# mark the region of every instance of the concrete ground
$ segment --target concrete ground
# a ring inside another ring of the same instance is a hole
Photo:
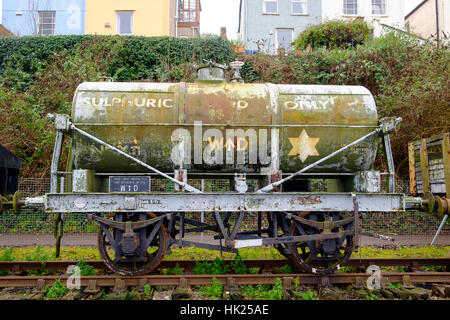
[[[51,246],[55,245],[55,240],[53,236],[48,234],[44,235],[24,234],[0,234],[0,247],[22,247],[39,245],[44,246]],[[382,247],[395,245],[400,243],[407,246],[422,245],[430,245],[434,235],[405,235],[400,236],[394,236],[395,242],[364,236],[361,237],[360,246],[378,246]],[[62,241],[62,246],[97,246],[97,234],[78,234],[72,235],[68,234],[63,236]],[[450,235],[440,235],[435,242],[436,245],[450,245]],[[203,242],[219,245],[219,241],[213,239],[212,235],[205,234]],[[185,236],[185,240],[190,241],[201,242],[201,235],[199,234]]]

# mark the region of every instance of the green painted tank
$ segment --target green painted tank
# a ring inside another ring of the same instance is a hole
[[[366,88],[355,86],[289,85],[228,83],[220,82],[172,83],[127,83],[99,82],[81,84],[77,89],[73,100],[72,121],[78,127],[156,168],[165,172],[171,172],[181,167],[190,173],[230,173],[241,172],[266,174],[280,170],[284,173],[295,172],[374,130],[378,125],[376,106],[372,95]],[[75,168],[115,173],[146,172],[144,168],[104,147],[96,144],[75,132],[73,139],[73,156]],[[376,157],[378,137],[373,136],[360,144],[320,164],[309,172],[346,173],[369,170]]]

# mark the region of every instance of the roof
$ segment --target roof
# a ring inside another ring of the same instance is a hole
[[[424,4],[429,0],[425,0],[423,1],[417,5],[414,9],[405,16],[405,20],[406,19],[415,12]]]
[[[0,36],[14,36],[14,34],[2,25],[0,23]]]
[[[20,169],[22,166],[22,160],[0,144],[0,167],[7,168],[16,169]]]

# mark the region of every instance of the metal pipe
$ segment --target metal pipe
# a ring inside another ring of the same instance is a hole
[[[197,193],[202,193],[201,191],[190,185],[173,178],[166,174],[139,160],[118,149],[99,139],[82,130],[77,128],[77,127],[71,123],[70,128],[104,146],[114,151],[119,154],[124,156],[132,160],[146,168],[162,176],[167,179],[168,179],[177,184],[186,190],[190,192]]]
[[[433,239],[431,243],[431,245],[434,245],[434,243],[441,231],[448,217],[448,215],[446,214],[443,219]]]
[[[440,33],[439,26],[439,17],[438,2],[440,1],[436,0],[435,0],[436,14],[436,34],[437,44],[437,48],[439,48],[440,38],[439,31]]]
[[[51,165],[51,171],[50,192],[52,193],[56,193],[58,188],[58,166],[61,154],[63,138],[64,136],[63,132],[61,130],[57,130],[56,134],[52,160]]]
[[[270,192],[271,191],[276,187],[302,173],[310,169],[327,160],[344,151],[357,144],[379,132],[381,129],[379,128],[360,138],[338,150],[319,160],[310,165],[291,175],[283,179],[276,182],[270,184],[256,191],[258,193]]]
[[[204,192],[205,190],[205,183],[204,179],[201,179],[201,191]],[[203,210],[201,213],[201,222],[204,223],[205,217],[205,213]],[[204,239],[204,233],[202,230],[201,235],[201,241],[205,240]]]

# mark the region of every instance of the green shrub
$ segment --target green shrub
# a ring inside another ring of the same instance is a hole
[[[57,279],[53,285],[54,286],[46,286],[45,289],[46,294],[45,295],[46,299],[58,299],[62,297],[68,293],[70,291],[61,283],[60,279]]]
[[[195,65],[211,59],[220,63],[229,63],[233,58],[229,42],[220,38],[211,36],[193,39],[180,39],[168,37],[102,36],[87,36],[59,36],[8,38],[0,38],[0,113],[2,117],[2,125],[0,129],[0,141],[22,159],[24,167],[21,173],[24,177],[35,177],[48,175],[53,148],[54,134],[53,125],[46,120],[46,113],[70,113],[74,91],[79,84],[86,81],[99,81],[103,76],[111,77],[117,81],[137,81],[141,80],[159,82],[194,81]],[[61,161],[67,156],[65,152]]]
[[[223,259],[222,259],[217,258],[212,261],[196,262],[196,263],[193,270],[194,274],[200,275],[203,274],[224,274],[228,273],[230,269]]]
[[[324,48],[329,49],[355,47],[358,45],[362,44],[368,39],[370,32],[370,28],[366,22],[358,20],[350,20],[346,21],[340,20],[333,20],[318,25],[314,25],[309,27],[301,33],[293,43],[297,50],[302,50],[309,47],[314,48]]]
[[[255,287],[250,285],[244,288],[244,294],[253,299],[277,300],[282,300],[283,296],[283,291],[281,279],[277,277],[275,285],[271,286],[267,285],[262,285],[260,284]]]
[[[415,140],[450,131],[450,109],[447,104],[450,99],[450,76],[450,51],[446,48],[437,49],[428,43],[422,44],[404,34],[391,32],[351,49],[318,49],[300,56],[285,56],[277,57],[261,55],[244,56],[244,61],[252,68],[243,73],[246,82],[272,82],[282,84],[360,85],[370,90],[377,104],[379,117],[402,116],[403,121],[398,131],[391,135],[391,142],[397,175],[405,179],[408,175],[408,162],[407,143]],[[377,170],[386,170],[386,166],[380,158],[375,165]]]
[[[314,291],[309,290],[305,292],[300,291],[296,291],[297,294],[304,300],[318,300],[317,293]]]
[[[212,279],[212,284],[203,289],[200,290],[199,293],[202,294],[206,295],[214,299],[217,299],[221,297],[223,292],[224,287],[223,286],[221,282],[215,278]]]
[[[77,268],[78,266],[80,270],[80,276],[88,276],[95,275],[96,273],[95,269],[91,266],[89,265],[81,259],[77,264]]]

